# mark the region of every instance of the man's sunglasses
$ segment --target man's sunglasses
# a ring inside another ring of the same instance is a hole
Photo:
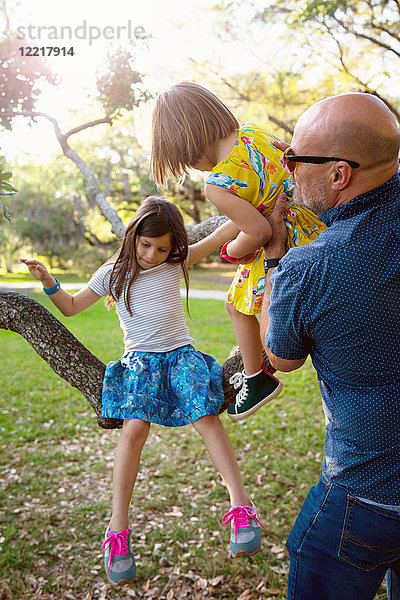
[[[288,171],[292,174],[296,169],[298,162],[317,164],[321,164],[332,161],[343,161],[349,164],[351,168],[356,168],[360,167],[360,164],[354,161],[349,160],[341,158],[333,157],[309,156],[298,156],[294,154],[292,148],[287,147],[283,154],[283,161]]]

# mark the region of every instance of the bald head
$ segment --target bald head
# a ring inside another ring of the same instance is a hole
[[[356,161],[361,165],[360,170],[393,169],[397,170],[399,150],[399,127],[393,114],[387,106],[378,98],[370,94],[360,93],[349,93],[325,99],[313,105],[303,113],[297,123],[293,138],[293,146],[299,154],[314,154],[324,156],[335,156]]]

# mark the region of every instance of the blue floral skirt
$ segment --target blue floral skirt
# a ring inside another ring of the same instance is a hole
[[[197,351],[193,346],[189,345],[167,352],[147,352],[131,351],[118,360],[109,363],[106,368],[103,384],[102,403],[102,413],[104,417],[123,419],[138,419],[171,427],[182,426],[193,422],[206,415],[217,415],[224,400],[222,384],[222,366],[212,357]]]

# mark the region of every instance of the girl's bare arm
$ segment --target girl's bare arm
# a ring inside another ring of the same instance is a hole
[[[227,250],[228,255],[234,258],[239,258],[257,250],[268,242],[271,236],[271,227],[265,217],[249,202],[239,197],[225,189],[212,184],[206,184],[205,193],[210,202],[225,214],[239,227],[240,231],[239,235],[228,245]]]
[[[84,310],[98,301],[101,297],[89,288],[85,287],[73,295],[61,288],[56,292],[48,297],[64,316],[73,316]],[[41,261],[34,259],[20,259],[21,262],[25,264],[33,276],[42,283],[43,287],[47,289],[57,285],[54,277],[49,273],[44,265]]]
[[[222,246],[225,242],[237,236],[240,230],[233,222],[229,220],[224,223],[215,230],[209,236],[190,246],[190,255],[188,265],[189,267]]]

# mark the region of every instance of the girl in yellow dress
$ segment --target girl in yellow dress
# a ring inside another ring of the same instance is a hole
[[[234,375],[231,381],[239,390],[235,401],[228,409],[228,415],[235,420],[246,418],[279,394],[283,385],[264,368],[258,320],[256,315],[260,313],[265,280],[263,246],[267,244],[271,236],[271,228],[266,217],[272,213],[276,199],[281,192],[291,195],[294,184],[282,161],[282,152],[273,145],[274,136],[251,122],[240,125],[228,108],[210,91],[192,82],[183,82],[158,95],[153,113],[151,166],[155,182],[165,186],[169,175],[180,178],[191,168],[211,172],[206,182],[205,193],[210,202],[230,218],[241,230],[236,239],[224,245],[221,254],[227,261],[240,263],[227,295],[226,306],[231,319],[244,364],[244,371]],[[314,240],[325,227],[313,212],[290,201],[284,217],[288,232],[288,247],[304,245]]]

